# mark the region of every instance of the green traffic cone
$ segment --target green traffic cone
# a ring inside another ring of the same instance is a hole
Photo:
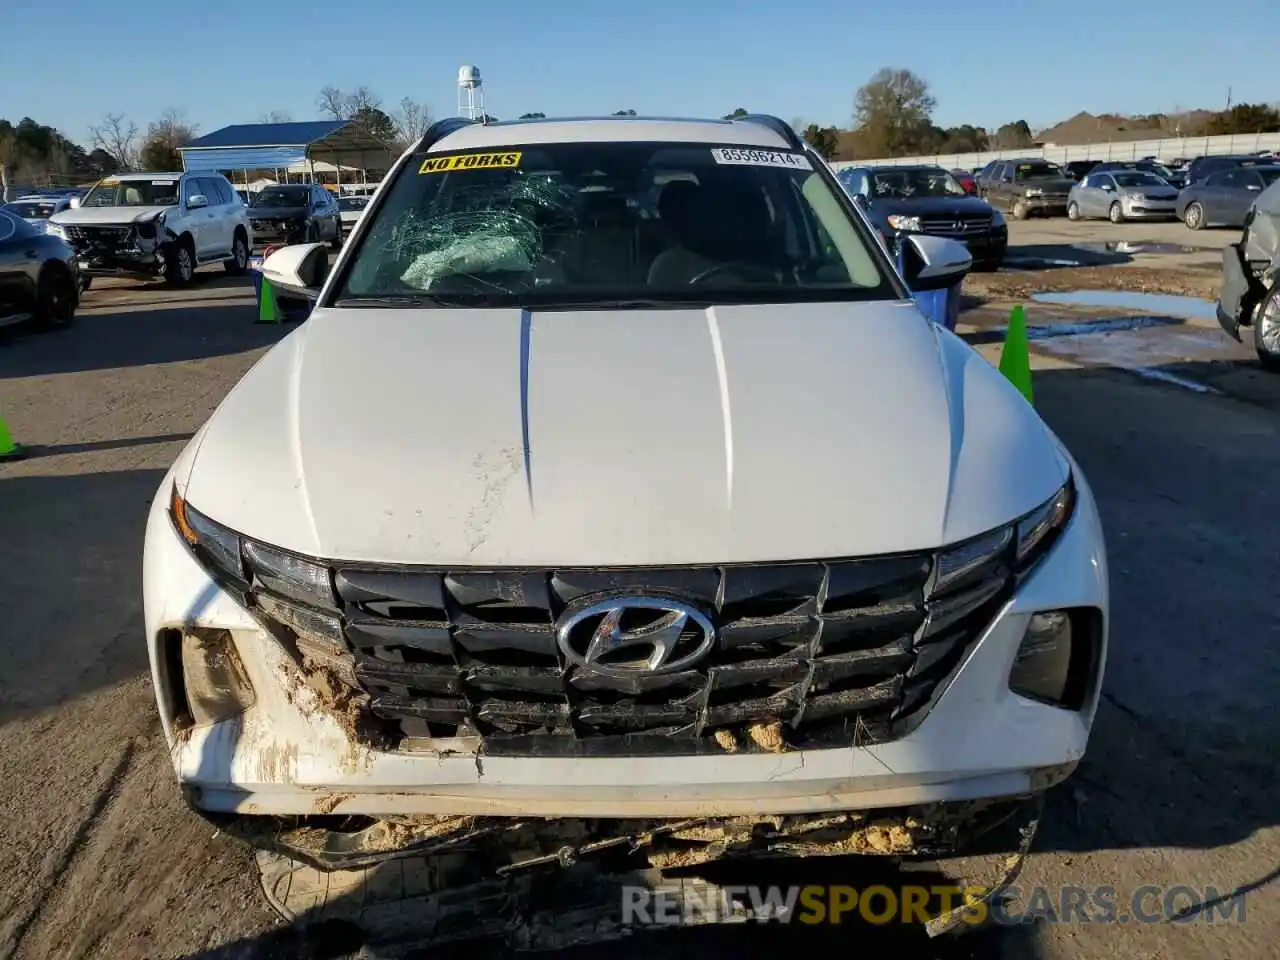
[[[262,324],[282,324],[282,313],[277,302],[272,286],[264,277],[261,282],[261,290],[259,300],[259,316],[256,322]]]
[[[1006,337],[999,364],[999,370],[1024,396],[1028,402],[1034,405],[1029,354],[1029,343],[1024,309],[1022,305],[1017,305],[1012,310],[1006,333]]]
[[[8,426],[3,417],[0,417],[0,462],[12,461],[23,459],[27,456],[25,449],[14,441]]]

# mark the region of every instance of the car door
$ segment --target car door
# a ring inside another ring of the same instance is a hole
[[[1106,217],[1109,213],[1110,207],[1117,194],[1117,185],[1111,173],[1094,174],[1089,177],[1090,187],[1086,192],[1086,200],[1087,204],[1086,215],[1093,217]]]
[[[233,242],[237,211],[237,198],[229,182],[221,177],[210,177],[209,182],[211,188],[215,190],[217,198],[217,213],[219,250],[230,254]]]
[[[989,175],[986,188],[986,198],[990,204],[998,208],[1007,210],[1009,206],[1009,199],[1012,186],[1012,163],[1005,161],[997,164]]]
[[[205,193],[206,187],[198,177],[185,177],[182,182],[180,198],[183,228],[192,238],[192,243],[198,260],[205,258],[215,240],[213,235],[216,231],[212,223],[214,214],[209,206],[197,207],[192,206],[197,197],[203,197],[206,204],[214,202]]]
[[[1220,224],[1225,213],[1229,180],[1234,172],[1231,168],[1209,174],[1200,184],[1196,192],[1195,200],[1199,202],[1204,211],[1204,225]]]
[[[332,214],[329,203],[331,195],[327,189],[322,186],[315,186],[313,192],[314,214],[319,225],[320,235],[324,240],[334,240],[337,232],[336,221]]]
[[[1220,211],[1221,223],[1228,226],[1241,226],[1249,207],[1264,188],[1263,178],[1256,170],[1248,167],[1239,167],[1228,172]]]
[[[29,277],[29,264],[32,258],[28,254],[29,244],[23,242],[27,234],[21,229],[28,226],[25,222],[0,210],[0,320],[31,312],[34,295],[34,288]]]

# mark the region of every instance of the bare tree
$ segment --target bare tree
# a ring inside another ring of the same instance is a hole
[[[112,156],[124,170],[133,169],[137,163],[137,144],[138,130],[137,125],[122,114],[107,114],[100,124],[90,127],[91,141],[94,146],[103,150]]]
[[[292,122],[292,118],[290,114],[284,111],[270,111],[259,116],[258,123],[283,123]]]
[[[317,97],[317,105],[319,109],[333,119],[338,120],[348,119],[349,115],[347,108],[347,95],[335,86],[327,86],[322,88]]]
[[[426,105],[406,96],[402,98],[393,116],[398,144],[402,149],[418,141],[424,135],[432,120],[430,112]]]
[[[15,139],[8,132],[0,134],[0,203],[6,203],[10,201],[9,170],[11,166],[15,164],[17,157],[17,149]]]
[[[347,118],[353,117],[360,113],[372,110],[381,109],[381,99],[374,94],[368,87],[361,85],[346,95]]]

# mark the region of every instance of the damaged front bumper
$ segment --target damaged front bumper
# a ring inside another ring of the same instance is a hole
[[[109,276],[142,279],[150,279],[163,274],[165,269],[164,249],[167,235],[164,227],[152,221],[111,226],[71,226],[67,228],[68,242],[74,250],[80,273],[86,276]]]
[[[1239,328],[1251,325],[1254,312],[1274,282],[1280,269],[1275,266],[1259,271],[1246,258],[1244,244],[1234,243],[1223,248],[1223,267],[1219,298],[1216,305],[1216,316],[1224,331],[1238,341],[1242,339]]]
[[[895,817],[883,812],[876,823],[851,817],[749,819],[738,823],[673,823],[629,834],[624,829],[587,847],[565,845],[552,857],[533,858],[482,877],[462,848],[445,846],[390,863],[319,873],[300,861],[265,849],[256,855],[267,900],[285,918],[302,929],[316,921],[344,920],[359,931],[360,943],[382,957],[463,940],[501,940],[517,951],[546,951],[613,940],[651,930],[758,920],[788,923],[842,922],[834,916],[818,918],[805,906],[813,900],[850,903],[852,891],[877,886],[903,902],[912,894],[922,910],[901,921],[922,923],[930,936],[976,928],[996,916],[994,908],[1020,873],[1043,811],[1043,793],[1020,802],[963,805]],[[950,849],[949,836],[963,823],[969,841],[960,857],[931,850],[929,842],[910,844],[908,834]],[[850,853],[880,855],[826,860],[830,869],[818,868],[812,857],[837,858]],[[578,839],[568,821],[554,831],[571,844]],[[688,854],[713,849],[717,857],[698,859]],[[838,885],[820,884],[824,876],[838,878]],[[588,836],[603,824],[583,824]],[[555,841],[551,827],[541,827],[548,840]],[[652,852],[666,846],[666,856]]]

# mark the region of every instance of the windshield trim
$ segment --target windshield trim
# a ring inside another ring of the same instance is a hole
[[[884,283],[875,288],[821,288],[822,297],[810,300],[780,298],[776,290],[749,302],[764,305],[772,303],[910,301],[912,297],[877,233],[828,165],[815,151],[806,146],[798,150],[783,147],[767,149],[805,156],[842,211],[846,214],[867,251],[868,257],[881,273]],[[436,151],[421,148],[404,152],[384,178],[381,187],[370,199],[322,286],[315,308],[338,308],[343,301],[357,298],[339,296],[382,209],[394,194],[401,177],[408,176]],[[742,145],[736,143],[669,141],[672,145],[740,149]],[[617,140],[582,140],[572,142],[579,146],[607,145],[632,142]],[[460,154],[496,152],[500,147],[484,146],[449,152]],[[717,287],[716,294],[726,306],[738,303],[729,299],[736,291]],[[583,303],[581,309],[588,309],[593,304],[619,302],[617,297],[602,296]],[[559,292],[554,298],[555,303],[570,302],[571,297]],[[684,297],[671,296],[670,301],[690,301],[686,293]],[[526,148],[544,146],[538,142],[520,145]],[[735,293],[741,296],[750,291],[741,290]],[[504,302],[502,309],[515,308]]]

